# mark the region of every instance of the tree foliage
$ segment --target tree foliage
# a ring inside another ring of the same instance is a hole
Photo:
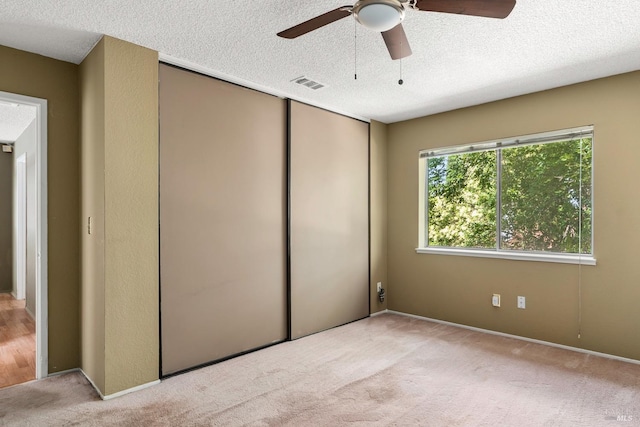
[[[453,155],[428,159],[428,244],[434,246],[481,248],[497,248],[497,180],[498,158],[501,157],[500,226],[500,249],[578,253],[581,239],[581,253],[591,253],[591,181],[592,147],[591,138],[501,149],[499,156],[497,151],[490,151]],[[578,233],[582,224],[582,233]]]
[[[484,248],[496,248],[496,151],[486,151],[484,152],[453,155],[428,159],[428,201],[429,205],[428,234],[429,245],[436,246]]]

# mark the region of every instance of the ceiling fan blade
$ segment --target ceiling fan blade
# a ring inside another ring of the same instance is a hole
[[[312,31],[334,22],[351,15],[351,10],[353,6],[343,6],[333,10],[285,30],[277,34],[278,36],[289,39],[293,39]]]
[[[517,0],[417,0],[415,7],[420,10],[476,16],[495,18],[506,18],[514,8]]]
[[[406,57],[412,54],[406,34],[401,23],[390,30],[381,33],[392,59],[394,60]]]

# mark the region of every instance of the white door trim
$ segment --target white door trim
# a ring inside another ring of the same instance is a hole
[[[13,296],[18,300],[24,300],[26,297],[26,233],[27,229],[26,220],[26,153],[24,153],[15,160],[15,189],[14,208],[15,216],[14,220],[15,238],[15,246],[14,263],[16,283],[15,288],[16,294]]]
[[[29,105],[36,108],[36,203],[37,207],[36,218],[37,227],[36,236],[36,343],[36,379],[40,379],[48,376],[48,258],[47,197],[47,100],[0,91],[0,100],[15,103]]]

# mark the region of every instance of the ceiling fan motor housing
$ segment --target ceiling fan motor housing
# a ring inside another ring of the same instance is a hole
[[[353,15],[358,22],[364,26],[376,32],[384,32],[390,30],[400,24],[404,18],[405,12],[402,2],[399,0],[359,0],[354,6],[352,10]]]

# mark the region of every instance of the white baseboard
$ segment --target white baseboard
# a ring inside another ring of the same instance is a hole
[[[31,318],[31,319],[35,321],[36,317],[35,316],[29,309],[25,304],[25,310],[27,313]]]
[[[89,376],[81,369],[79,370],[85,377],[96,391],[102,400],[109,400],[115,398],[134,392],[142,390],[155,385],[160,384],[161,381],[159,379],[148,383],[143,384],[124,390],[108,395],[104,395]]]
[[[23,300],[27,299],[25,297],[21,298],[18,297],[17,291],[12,290],[10,293],[11,293],[12,297],[16,300]]]
[[[386,309],[376,312],[370,314],[370,317],[373,317],[378,316],[382,314],[388,313],[390,311],[387,309]],[[396,313],[399,314],[401,313]]]
[[[143,384],[124,390],[109,395],[101,396],[102,400],[109,400],[118,397],[145,389],[149,387],[157,385],[161,383],[160,379],[154,381]]]
[[[91,378],[80,368],[78,368],[79,370],[82,374],[87,380],[98,394],[103,401],[104,399],[104,397],[102,393]]]
[[[53,377],[71,373],[76,372],[80,372],[84,374],[80,368],[74,368],[66,370],[65,370],[48,374],[47,377]]]
[[[521,340],[524,341],[562,349],[586,354],[640,365],[640,360],[632,359],[605,353],[598,352],[581,348],[564,345],[546,341],[490,330],[456,323],[442,320],[436,319],[390,310],[384,310],[386,311],[373,314],[371,316],[381,314],[385,312],[413,318],[417,319],[461,328],[483,333]]]

